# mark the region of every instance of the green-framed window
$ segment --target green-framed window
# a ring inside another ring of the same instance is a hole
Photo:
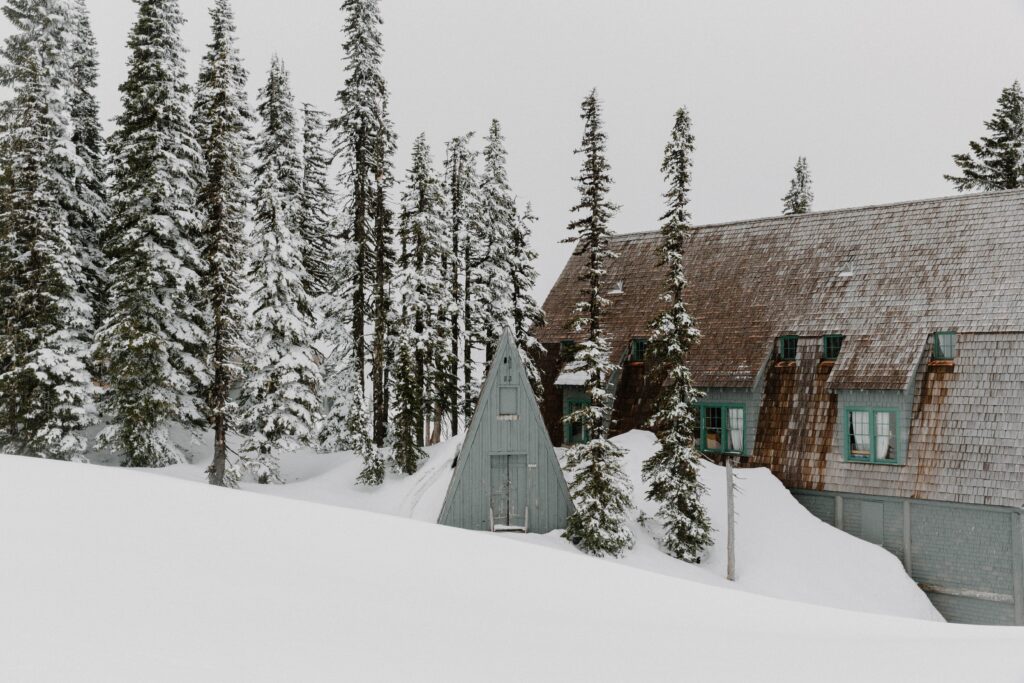
[[[589,441],[589,430],[579,421],[565,420],[563,424],[563,440],[565,445],[585,443]],[[582,392],[573,392],[563,398],[563,417],[567,418],[574,413],[590,406],[591,402],[589,396]]]
[[[827,335],[823,338],[822,357],[823,360],[832,361],[838,359],[843,343],[844,337],[841,335]]]
[[[745,454],[745,406],[738,404],[705,404],[700,406],[700,447],[702,451],[709,453],[716,453]]]
[[[642,362],[645,360],[648,346],[648,340],[640,338],[635,338],[631,340],[630,351],[630,362]]]
[[[564,340],[559,343],[559,354],[562,360],[570,359],[574,356],[576,348],[576,342],[573,340]]]
[[[793,335],[786,335],[778,338],[777,347],[777,355],[779,360],[784,361],[795,361],[797,356],[798,341],[798,337]]]
[[[955,358],[956,342],[956,333],[951,331],[940,331],[933,334],[932,355],[932,360],[952,360]]]
[[[846,408],[844,421],[845,437],[845,455],[847,460],[857,462],[866,462],[891,465],[900,464],[898,442],[899,412],[894,409],[851,408]]]

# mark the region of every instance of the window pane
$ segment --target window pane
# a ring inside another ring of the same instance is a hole
[[[894,444],[893,423],[891,414],[886,412],[880,412],[875,414],[876,449],[875,448],[876,459],[881,460],[891,461],[896,459]]]
[[[798,337],[788,336],[785,337],[781,337],[779,341],[779,356],[781,360],[796,360]]]
[[[722,409],[719,407],[705,407],[705,441],[706,449],[710,451],[718,451],[722,450]]]
[[[851,411],[849,414],[849,443],[851,455],[860,456],[870,456],[870,413],[866,411]]]
[[[828,360],[833,360],[837,359],[842,347],[843,337],[839,336],[826,336],[824,343],[824,357]]]
[[[730,408],[728,411],[728,450],[732,452],[742,452],[743,448],[744,418],[744,412],[742,408]]]
[[[934,357],[937,359],[954,359],[955,333],[937,333],[935,336]]]

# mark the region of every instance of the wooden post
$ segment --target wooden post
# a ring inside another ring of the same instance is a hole
[[[730,582],[735,580],[735,518],[734,495],[733,468],[733,458],[726,455],[727,502],[727,578]]]

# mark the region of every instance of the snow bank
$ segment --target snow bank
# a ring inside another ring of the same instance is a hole
[[[941,616],[907,575],[897,557],[877,546],[861,541],[822,522],[805,510],[767,469],[737,469],[737,582],[725,581],[725,468],[705,463],[701,476],[709,491],[708,502],[717,542],[702,565],[685,564],[662,553],[654,538],[660,531],[656,520],[648,520],[646,528],[631,524],[638,545],[622,559],[610,561],[675,577],[808,603],[897,616],[941,621]],[[414,476],[388,474],[385,484],[375,490],[354,483],[362,465],[348,453],[318,454],[306,451],[281,455],[281,469],[286,485],[242,484],[246,490],[300,500],[406,517],[430,523],[436,522],[453,472],[452,462],[462,441],[461,437],[427,449],[429,457]],[[657,508],[646,501],[640,473],[643,461],[653,453],[657,442],[650,432],[634,431],[614,439],[627,451],[625,469],[634,484],[634,503],[650,517]],[[205,484],[210,444],[192,444],[196,462],[150,471]],[[580,552],[556,533],[545,535],[503,535],[503,540],[551,547],[576,554]]]
[[[956,626],[814,607],[647,573],[573,554],[508,541],[506,537],[468,532],[358,511],[199,486],[142,472],[2,456],[0,466],[0,680],[23,681],[518,681],[775,681],[950,680],[1019,681],[1024,673],[1024,629]]]

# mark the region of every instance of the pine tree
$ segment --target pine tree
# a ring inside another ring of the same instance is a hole
[[[208,313],[207,332],[210,340],[206,362],[211,380],[207,402],[209,418],[214,430],[214,452],[208,475],[211,484],[224,486],[227,457],[226,437],[237,408],[231,397],[231,389],[241,376],[241,364],[246,353],[245,326],[247,315],[244,285],[246,261],[245,231],[249,182],[249,125],[252,119],[245,90],[247,78],[236,44],[233,12],[228,0],[217,0],[210,10],[212,38],[202,62],[192,120],[205,159],[206,177],[198,195],[203,216],[202,254],[205,266],[202,291]]]
[[[104,181],[105,146],[99,116],[99,104],[94,92],[98,83],[98,52],[85,0],[74,0],[71,15],[71,29],[74,35],[71,48],[72,62],[71,116],[74,126],[73,141],[81,162],[76,189],[77,202],[68,209],[75,242],[86,278],[84,295],[92,306],[94,327],[102,322],[105,316],[106,278],[102,252],[102,238],[110,213]]]
[[[445,338],[438,333],[439,322],[445,320],[447,282],[441,267],[441,251],[444,247],[444,200],[440,181],[435,174],[425,135],[421,134],[414,143],[412,162],[407,174],[407,187],[402,196],[402,211],[399,232],[401,248],[394,285],[396,318],[393,329],[395,367],[392,376],[395,413],[394,422],[394,459],[398,468],[408,474],[414,473],[423,453],[427,419],[426,410],[437,405],[437,392],[433,384],[435,364],[445,359]]]
[[[461,409],[461,402],[459,376],[460,358],[464,349],[463,339],[465,331],[462,325],[462,318],[465,302],[464,279],[464,245],[468,238],[466,233],[467,195],[469,177],[466,170],[470,163],[471,156],[466,137],[456,137],[447,143],[443,174],[443,184],[446,206],[446,234],[449,246],[442,260],[442,266],[454,305],[448,313],[448,327],[446,335],[449,342],[448,365],[444,371],[438,371],[436,379],[451,428],[452,436],[459,433]]]
[[[601,106],[595,89],[583,100],[581,117],[585,123],[581,147],[575,152],[583,157],[580,175],[575,178],[580,196],[578,204],[571,210],[581,215],[569,224],[570,237],[563,241],[579,244],[576,248],[586,255],[586,265],[580,277],[584,286],[581,293],[585,298],[577,304],[574,329],[587,335],[578,346],[572,363],[586,375],[584,389],[589,398],[589,405],[575,411],[564,419],[581,425],[591,439],[586,443],[573,446],[567,453],[567,467],[570,473],[570,490],[577,508],[569,518],[564,535],[586,552],[599,556],[607,554],[618,556],[633,545],[634,540],[626,516],[630,506],[631,485],[622,468],[623,450],[608,438],[614,397],[607,388],[615,367],[610,358],[610,346],[603,329],[604,312],[609,303],[601,294],[607,262],[616,256],[609,248],[610,229],[609,222],[618,207],[607,199],[611,183],[606,155],[606,137],[601,124]]]
[[[685,360],[690,347],[700,336],[686,309],[684,298],[686,283],[683,259],[690,232],[690,217],[688,209],[694,139],[690,117],[686,109],[682,108],[676,112],[674,124],[661,169],[668,185],[665,195],[668,209],[662,218],[661,230],[664,243],[664,261],[669,277],[668,288],[663,297],[670,308],[652,324],[650,351],[661,373],[654,382],[661,389],[652,425],[659,439],[658,451],[643,464],[643,478],[648,487],[647,498],[659,504],[658,516],[665,528],[661,543],[672,556],[691,562],[698,562],[704,549],[711,543],[711,529],[707,511],[701,499],[706,490],[699,478],[700,457],[695,448],[694,436],[697,425],[694,407],[700,395],[693,385]]]
[[[100,440],[122,456],[125,466],[161,466],[186,460],[186,456],[169,440],[168,429],[173,422],[195,427],[202,423],[202,400],[209,379],[203,361],[207,341],[202,312],[198,304],[202,259],[197,244],[201,234],[201,219],[196,210],[203,173],[202,154],[189,118],[191,107],[179,27],[184,20],[176,0],[137,0],[138,16],[129,38],[128,78],[121,86],[123,107],[110,146],[111,205],[112,219],[104,244],[110,282],[108,315],[97,337],[97,358],[107,365],[109,384],[105,412],[111,423]]]
[[[303,262],[308,278],[306,287],[308,296],[314,300],[330,291],[332,260],[335,250],[333,233],[334,219],[331,212],[335,201],[334,192],[328,180],[328,175],[331,159],[327,144],[327,129],[326,114],[309,104],[303,104],[303,166],[302,187],[298,202],[297,225],[303,240]]]
[[[791,182],[790,188],[783,200],[784,205],[783,214],[787,215],[808,213],[811,209],[814,197],[812,187],[812,181],[805,157],[801,156],[797,161],[794,171],[794,177]]]
[[[353,245],[353,263],[350,281],[343,290],[331,295],[350,298],[351,331],[350,336],[357,366],[365,368],[367,351],[367,322],[375,326],[372,367],[374,440],[380,446],[386,431],[387,410],[385,358],[388,306],[386,288],[392,260],[390,214],[387,208],[387,194],[392,181],[391,160],[396,143],[387,110],[388,102],[387,87],[381,72],[383,49],[380,29],[381,19],[378,0],[343,0],[342,9],[346,14],[344,51],[347,75],[344,87],[336,96],[342,112],[330,125],[335,134],[335,152],[342,165],[339,177],[345,203],[341,217],[343,234]],[[361,386],[365,387],[364,375],[359,373]]]
[[[245,423],[249,433],[243,445],[242,465],[262,484],[279,479],[276,449],[291,450],[310,440],[319,409],[317,395],[320,371],[313,356],[313,309],[305,290],[306,276],[302,261],[302,243],[296,221],[302,174],[300,144],[288,74],[281,60],[275,56],[270,68],[266,85],[259,92],[258,112],[261,120],[261,129],[256,143],[254,252],[250,279],[255,285],[253,322],[255,351],[252,371],[244,388]]]
[[[516,227],[517,214],[514,195],[509,184],[507,172],[507,154],[499,121],[495,119],[491,123],[483,151],[483,172],[480,183],[480,217],[479,221],[481,250],[480,271],[479,334],[489,362],[503,329],[512,322],[511,244]]]
[[[532,331],[544,322],[544,315],[533,295],[538,274],[534,264],[538,256],[531,244],[532,223],[536,221],[531,205],[527,203],[524,213],[517,213],[511,236],[508,257],[508,270],[511,289],[512,327],[523,364],[536,396],[540,400],[542,396],[542,385],[540,373],[537,367],[536,358],[545,352],[543,345],[537,340]]]
[[[63,0],[8,0],[2,12],[15,28],[0,51],[0,83],[13,89],[13,100],[5,105],[0,144],[4,164],[0,224],[0,274],[3,278],[4,316],[0,347],[0,446],[10,451],[55,459],[82,459],[85,443],[79,432],[94,419],[90,377],[85,365],[88,357],[87,336],[92,330],[91,310],[86,294],[88,287],[80,255],[72,212],[86,204],[81,191],[89,170],[74,141],[73,101],[76,42],[74,7]]]
[[[962,172],[961,176],[944,175],[944,177],[955,185],[958,191],[979,190],[988,191],[1014,189],[1024,186],[1024,95],[1019,82],[1015,81],[1010,87],[1004,89],[999,97],[996,110],[992,117],[985,125],[992,135],[969,143],[970,152],[954,155],[954,162]]]

